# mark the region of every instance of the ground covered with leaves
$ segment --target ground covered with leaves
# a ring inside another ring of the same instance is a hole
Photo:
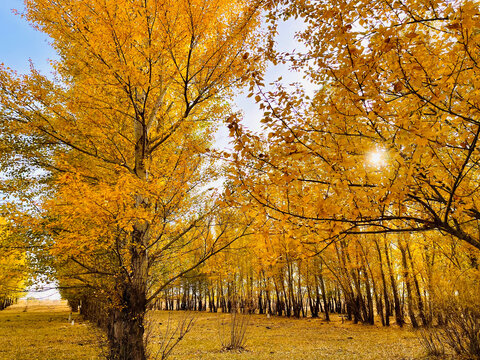
[[[417,333],[407,328],[355,325],[348,322],[342,323],[341,318],[334,316],[332,321],[328,323],[320,319],[294,319],[251,315],[242,320],[246,324],[245,351],[222,351],[222,346],[229,342],[232,317],[227,314],[197,313],[189,312],[154,312],[148,322],[152,354],[157,353],[166,333],[173,334],[179,322],[193,320],[193,326],[171,353],[171,359],[346,359],[426,359],[418,339]],[[0,359],[14,359],[18,360],[45,359],[51,360],[62,359],[101,359],[101,339],[91,324],[82,321],[78,314],[73,314],[74,326],[68,320],[70,311],[64,302],[22,302],[0,312]]]

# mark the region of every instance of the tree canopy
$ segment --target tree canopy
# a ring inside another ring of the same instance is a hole
[[[242,161],[254,169],[241,180],[256,202],[276,217],[286,216],[293,221],[328,224],[333,236],[343,233],[372,233],[440,230],[480,249],[478,229],[478,157],[477,144],[479,131],[477,90],[478,66],[478,5],[468,1],[455,3],[422,1],[370,2],[353,1],[321,2],[285,1],[272,10],[270,19],[298,17],[304,21],[305,29],[297,33],[297,39],[306,47],[304,52],[280,53],[273,48],[266,54],[274,63],[289,62],[292,69],[304,73],[307,83],[318,90],[309,98],[300,82],[291,86],[280,81],[274,90],[265,88],[260,74],[252,79],[251,89],[264,112],[265,137],[244,137],[241,123],[232,118],[231,131],[237,138],[241,160],[238,174],[242,175]],[[271,21],[274,35],[276,20]]]

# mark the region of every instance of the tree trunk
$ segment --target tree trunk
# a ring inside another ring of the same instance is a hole
[[[385,303],[385,321],[384,325],[389,327],[390,323],[390,305],[387,287],[387,284],[385,274],[383,268],[383,263],[381,250],[377,240],[375,240],[375,243],[378,255],[380,271],[381,275],[383,292],[383,295]]]
[[[409,257],[411,269],[412,269],[412,276],[414,283],[416,291],[417,298],[418,304],[419,315],[422,321],[423,326],[428,326],[429,324],[425,315],[424,309],[424,305],[416,273],[415,272],[415,268],[413,260],[411,253],[410,248],[407,243],[407,253]]]
[[[117,288],[117,293],[119,304],[115,304],[111,311],[110,322],[108,329],[108,339],[110,347],[110,360],[146,360],[146,355],[144,341],[144,327],[143,323],[147,307],[147,286],[148,264],[147,248],[149,243],[148,224],[144,221],[136,220],[131,235],[131,243],[128,247],[130,257],[129,261],[130,269],[128,273],[118,277]],[[144,119],[141,115],[134,119],[135,151],[135,174],[142,181],[147,181],[147,169],[145,163],[147,155],[147,131]],[[142,193],[143,189],[139,189],[135,197],[135,208],[147,208],[149,201]]]
[[[385,253],[387,265],[389,272],[392,290],[394,301],[394,306],[396,322],[399,326],[403,327],[404,321],[403,314],[399,297],[398,292],[397,285],[395,279],[395,277],[390,259],[388,247],[386,242],[386,240],[384,244],[385,246]]]
[[[116,309],[112,310],[111,319],[111,325],[108,330],[108,335],[110,351],[109,360],[145,360],[146,356],[143,339],[144,333],[143,320],[144,322],[145,308],[144,303],[139,299],[131,298],[135,295],[133,291],[125,291],[126,298],[130,298],[134,301],[129,307],[121,310]]]
[[[362,265],[363,271],[367,302],[367,318],[364,320],[369,324],[374,325],[374,309],[372,296],[372,292],[370,285],[370,280],[369,280],[367,271],[365,266],[364,264]],[[375,292],[375,288],[374,287],[373,291],[374,292]],[[373,285],[374,286],[374,282]]]
[[[413,296],[411,287],[410,276],[407,261],[406,252],[405,248],[399,239],[398,245],[402,256],[403,277],[406,286],[407,294],[407,308],[409,317],[413,328],[418,328],[418,323],[415,316],[413,306],[413,301],[414,303]]]
[[[326,291],[324,280],[322,274],[318,275],[319,281],[321,287],[322,297],[324,305],[325,320],[328,321],[330,321],[330,317],[329,312],[327,300]],[[318,286],[317,288],[317,300],[318,298]]]

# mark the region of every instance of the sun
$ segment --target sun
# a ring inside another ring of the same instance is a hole
[[[383,149],[375,149],[367,154],[367,160],[368,164],[377,167],[382,167],[386,165],[387,161],[387,155],[385,150]]]

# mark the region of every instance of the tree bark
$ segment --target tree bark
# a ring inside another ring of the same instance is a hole
[[[412,270],[412,276],[414,283],[416,291],[418,304],[419,315],[422,321],[423,326],[428,326],[429,324],[425,315],[424,309],[424,305],[418,281],[416,272],[409,245],[407,243],[407,253],[410,261],[410,265]]]
[[[129,263],[130,267],[129,271],[119,275],[117,286],[117,293],[119,304],[114,304],[111,314],[108,332],[108,337],[110,348],[110,360],[146,360],[146,354],[144,340],[144,319],[147,308],[147,286],[148,264],[147,247],[149,243],[147,222],[136,220],[131,233],[131,242],[128,246],[130,258]],[[134,172],[140,180],[147,181],[147,170],[145,162],[147,155],[147,131],[144,117],[140,113],[134,120],[135,150],[134,148],[135,162]],[[135,208],[148,208],[148,199],[143,196],[141,188],[135,196]]]
[[[328,306],[326,294],[326,288],[324,282],[324,280],[322,274],[318,275],[319,281],[321,287],[322,297],[324,305],[325,320],[330,322],[330,318]],[[318,296],[318,286],[317,289],[317,301],[319,301]]]
[[[108,336],[110,348],[110,353],[109,360],[145,360],[146,356],[143,338],[144,336],[144,328],[143,323],[146,309],[145,306],[145,298],[142,294],[131,287],[124,292],[125,300],[127,306],[120,309],[112,309],[110,325],[108,331]]]

